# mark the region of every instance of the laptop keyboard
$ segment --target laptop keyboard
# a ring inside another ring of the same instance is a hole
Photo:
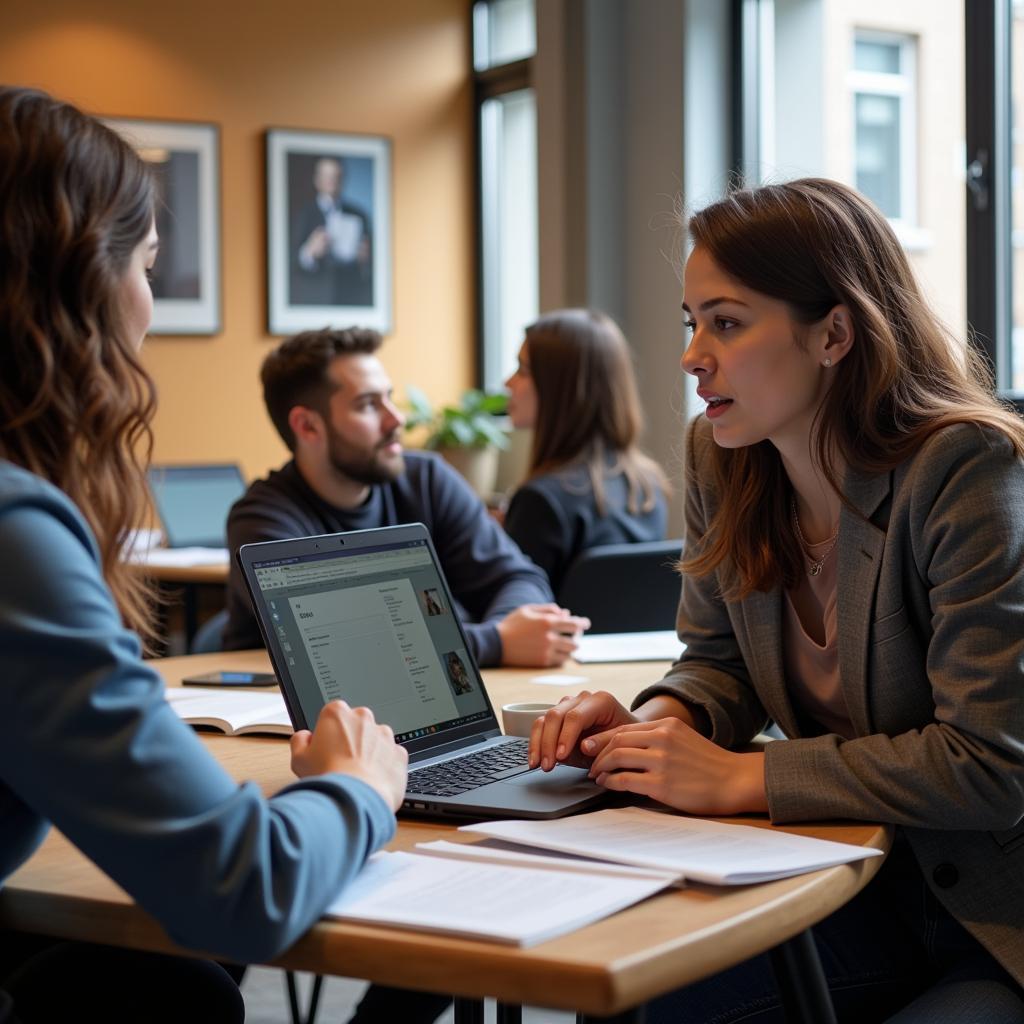
[[[437,796],[452,796],[478,788],[489,783],[513,777],[529,770],[527,760],[529,740],[524,738],[512,740],[503,744],[428,767],[409,771],[409,790],[416,793]]]

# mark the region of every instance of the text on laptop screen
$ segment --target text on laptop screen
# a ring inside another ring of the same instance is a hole
[[[264,608],[263,622],[271,626],[306,719],[312,726],[324,702],[337,699],[372,708],[377,721],[391,725],[399,743],[487,718],[490,714],[478,672],[463,645],[460,630],[425,541],[403,542],[347,552],[333,551],[252,563]]]

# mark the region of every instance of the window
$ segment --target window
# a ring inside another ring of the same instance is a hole
[[[491,2],[480,2],[474,5],[474,67],[477,72],[532,57],[536,50],[536,33],[533,0],[491,0]]]
[[[964,182],[966,76],[965,67],[965,5],[961,0],[739,0],[735,30],[742,73],[736,164],[749,180],[782,181],[802,176],[823,176],[848,183],[871,198],[889,219],[931,301],[953,333],[965,338],[967,319],[966,201]]]
[[[873,200],[890,220],[917,223],[916,158],[915,45],[913,39],[857,32],[854,41],[853,69],[849,77],[854,109],[854,183],[858,190]]]
[[[532,62],[536,47],[533,0],[481,0],[474,5],[473,20],[478,124],[481,381],[487,390],[499,389],[513,369],[525,326],[537,317],[539,288],[538,255],[536,99],[532,83]]]

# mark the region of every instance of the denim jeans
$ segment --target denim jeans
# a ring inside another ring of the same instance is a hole
[[[812,930],[840,1024],[1024,1024],[1024,992],[976,940],[943,908],[928,886],[902,833],[898,831],[892,853],[870,884],[856,897]],[[661,997],[648,1006],[647,1024],[782,1024],[784,1020],[769,959],[762,955],[696,984]]]

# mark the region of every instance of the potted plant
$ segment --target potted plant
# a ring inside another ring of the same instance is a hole
[[[497,470],[498,450],[508,447],[507,426],[496,417],[503,416],[507,408],[507,396],[503,393],[486,393],[477,389],[469,389],[463,393],[457,404],[447,405],[436,411],[425,394],[417,387],[407,386],[406,391],[409,404],[409,413],[406,424],[407,429],[424,428],[428,431],[423,447],[436,451],[464,476],[477,493],[486,500],[493,494]]]

